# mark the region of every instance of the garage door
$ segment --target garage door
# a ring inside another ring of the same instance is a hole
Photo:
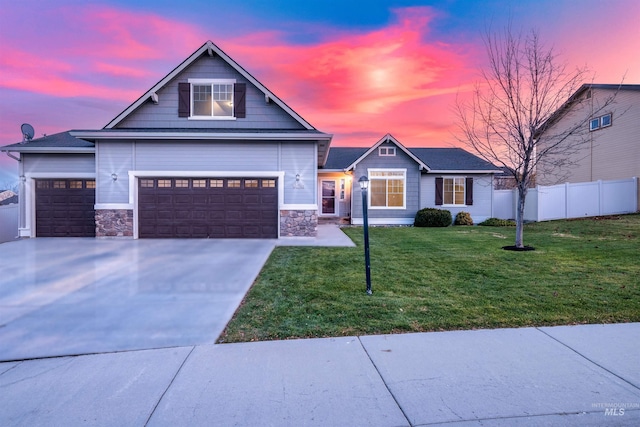
[[[44,179],[36,181],[36,237],[95,237],[95,180],[77,179]]]
[[[138,207],[138,234],[140,238],[277,238],[278,222],[278,201],[277,180],[271,178],[142,178],[139,180]]]

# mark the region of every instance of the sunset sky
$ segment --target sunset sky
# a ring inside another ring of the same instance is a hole
[[[0,0],[0,146],[21,141],[20,124],[29,123],[35,128],[36,137],[72,129],[100,129],[205,42],[211,40],[315,127],[334,136],[333,146],[358,146],[371,145],[388,132],[407,146],[448,147],[456,144],[452,134],[456,119],[451,110],[457,96],[467,96],[486,60],[482,36],[487,29],[502,30],[509,21],[518,31],[536,29],[547,44],[555,47],[560,59],[571,67],[589,66],[595,83],[619,83],[640,84],[640,0],[483,0],[386,1],[382,0],[240,0],[231,2],[215,0],[55,0]],[[0,187],[17,179],[17,162],[0,153]]]

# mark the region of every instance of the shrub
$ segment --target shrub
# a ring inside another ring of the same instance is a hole
[[[451,212],[447,210],[443,210],[432,208],[426,208],[419,210],[416,214],[414,222],[414,227],[449,227],[452,223],[452,217]]]
[[[484,221],[478,224],[480,226],[496,226],[500,227],[505,226],[514,226],[516,225],[514,221],[495,218],[489,218]]]
[[[473,221],[471,215],[467,212],[462,211],[458,212],[455,218],[454,225],[473,225]]]

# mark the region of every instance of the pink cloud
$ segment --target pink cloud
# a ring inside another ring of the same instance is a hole
[[[363,135],[372,135],[375,139],[388,132],[404,136],[407,144],[442,145],[445,138],[450,138],[448,129],[454,119],[448,110],[457,93],[467,89],[475,73],[477,60],[474,46],[452,46],[428,40],[429,28],[435,18],[433,11],[426,7],[395,10],[396,21],[384,29],[361,34],[326,32],[334,35],[313,45],[298,46],[284,43],[277,32],[262,34],[258,37],[244,37],[231,42],[230,55],[240,51],[240,56],[258,66],[259,78],[286,102],[320,129],[336,134],[334,145],[364,145],[372,143],[371,138],[363,139]]]

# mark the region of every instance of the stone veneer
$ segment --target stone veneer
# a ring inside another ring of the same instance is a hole
[[[106,209],[104,210],[96,210],[95,214],[96,230],[96,237],[133,237],[133,211],[124,209]]]
[[[317,237],[317,232],[318,218],[316,210],[280,210],[280,237],[287,237],[294,236],[299,237]]]

